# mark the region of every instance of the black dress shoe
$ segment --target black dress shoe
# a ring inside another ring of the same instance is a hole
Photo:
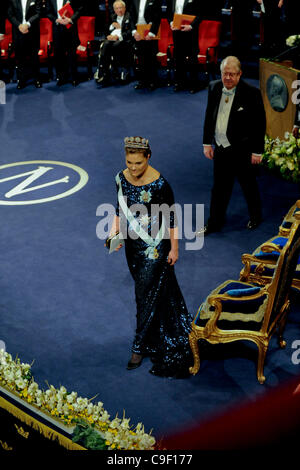
[[[56,82],[56,84],[59,88],[60,87],[66,84],[67,82],[67,80],[62,78],[58,78]]]
[[[134,86],[134,89],[138,90],[140,89],[144,89],[146,86],[144,82],[140,81]]]
[[[42,88],[42,84],[39,80],[35,80],[34,84],[36,88]]]
[[[184,85],[180,83],[175,83],[173,88],[174,92],[178,92],[184,90]]]
[[[20,90],[25,88],[26,86],[26,82],[23,80],[19,80],[17,83],[17,89],[18,89]]]
[[[252,220],[250,219],[247,224],[247,228],[250,230],[254,230],[255,229],[261,224],[261,220]]]
[[[103,87],[108,86],[109,84],[109,79],[107,75],[108,74],[103,74],[103,75],[99,77],[96,81],[97,84],[102,86]]]
[[[221,229],[220,227],[216,227],[208,224],[206,224],[203,228],[196,232],[196,236],[200,237],[203,233],[203,235],[208,235],[215,232],[219,232]]]
[[[125,71],[127,70],[122,70],[120,76],[120,82],[123,84],[128,82],[129,80],[129,72]]]

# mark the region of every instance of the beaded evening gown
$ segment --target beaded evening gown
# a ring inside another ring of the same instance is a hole
[[[116,177],[118,193],[118,200],[116,212],[120,217],[121,230],[124,234],[124,226],[127,230],[127,238],[125,242],[126,257],[130,272],[135,282],[135,291],[137,310],[137,323],[135,336],[133,341],[132,352],[150,357],[154,364],[150,372],[156,375],[181,378],[189,375],[188,368],[191,363],[191,353],[188,340],[191,321],[187,308],[175,275],[174,266],[170,266],[167,260],[171,245],[169,238],[160,238],[163,218],[157,207],[165,203],[169,208],[175,203],[171,188],[163,176],[148,185],[136,186],[127,181],[122,171]],[[120,197],[125,198],[128,208],[132,208],[133,204],[138,204],[141,210],[136,212],[133,220],[124,214],[124,207],[120,202]],[[174,228],[174,214],[171,213],[167,224],[170,228]],[[148,234],[151,234],[151,240],[155,240],[156,244],[151,243],[146,239]],[[140,232],[140,227],[144,233],[144,238]]]

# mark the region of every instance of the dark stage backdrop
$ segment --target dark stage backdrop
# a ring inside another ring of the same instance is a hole
[[[300,339],[299,318],[299,296],[294,296],[286,333],[287,345],[286,350],[279,350],[275,338],[271,342],[265,365],[266,385],[260,385],[256,378],[256,350],[254,345],[237,344],[216,350],[214,357],[203,360],[199,374],[186,380],[163,379],[149,375],[150,361],[146,359],[138,370],[126,371],[135,324],[135,307],[133,283],[127,268],[124,251],[109,256],[96,234],[96,227],[100,219],[95,213],[100,204],[114,204],[116,199],[114,176],[124,165],[123,137],[139,134],[150,139],[153,152],[151,162],[172,185],[177,203],[183,204],[204,204],[206,218],[212,180],[212,164],[202,155],[202,128],[207,95],[206,89],[193,96],[186,92],[175,94],[168,88],[161,88],[152,93],[146,91],[136,92],[131,85],[98,90],[92,81],[81,83],[75,90],[69,85],[59,89],[51,82],[38,91],[31,85],[19,93],[13,84],[7,86],[7,104],[0,106],[0,218],[0,340],[4,341],[8,352],[26,362],[34,362],[32,373],[42,389],[47,381],[56,386],[64,385],[69,392],[73,390],[83,397],[97,397],[112,416],[125,412],[133,424],[142,421],[147,432],[152,429],[155,436],[167,435],[169,431],[195,423],[245,400],[263,394],[299,373],[299,367],[291,362],[293,340]],[[240,188],[236,185],[229,208],[227,224],[223,231],[206,238],[203,249],[196,251],[185,251],[185,240],[180,241],[180,258],[176,266],[176,273],[190,312],[194,315],[199,305],[211,290],[226,279],[238,279],[242,254],[253,251],[256,246],[275,234],[284,215],[299,196],[297,186],[261,171],[259,179],[264,209],[264,222],[256,231],[250,232],[244,228],[248,219],[246,207]],[[55,180],[57,184],[26,192],[19,186],[16,194],[9,192],[30,175],[35,179],[30,186],[43,185]],[[83,188],[65,197],[55,198],[81,182]],[[45,199],[41,203],[25,204],[36,199]],[[6,179],[24,173],[28,174],[17,179]],[[52,162],[64,162],[70,166],[58,165]]]

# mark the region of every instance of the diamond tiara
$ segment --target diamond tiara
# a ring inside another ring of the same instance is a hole
[[[136,136],[138,137],[125,137],[124,141],[125,147],[126,148],[134,148],[149,149],[149,140],[145,138],[140,137]]]

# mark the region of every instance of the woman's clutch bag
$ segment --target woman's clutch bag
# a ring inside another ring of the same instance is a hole
[[[124,244],[124,239],[122,233],[118,232],[112,236],[107,238],[106,241],[106,247],[109,249],[109,253],[111,253],[116,250],[116,249],[120,244]]]

